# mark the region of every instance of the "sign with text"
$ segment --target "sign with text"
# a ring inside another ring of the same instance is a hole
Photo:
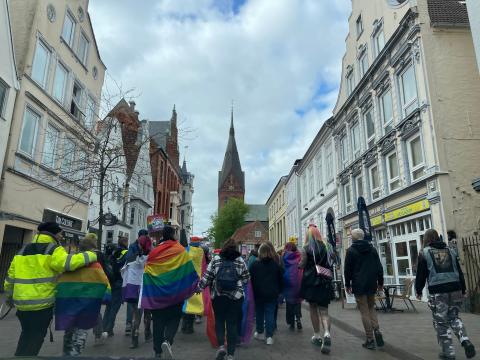
[[[429,201],[425,199],[426,200],[421,200],[396,210],[395,210],[385,213],[385,220],[386,222],[401,218],[410,215],[429,209],[430,207]]]
[[[165,224],[166,223],[164,215],[149,215],[151,216],[147,216],[147,226],[148,230],[150,233],[162,231]]]
[[[66,229],[71,229],[80,231],[82,227],[82,220],[67,216],[67,215],[47,209],[44,209],[42,220],[44,222],[50,221],[58,223],[62,228]]]

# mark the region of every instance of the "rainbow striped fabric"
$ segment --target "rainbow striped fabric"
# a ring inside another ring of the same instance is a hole
[[[145,309],[162,309],[176,304],[181,303],[193,295],[197,287],[199,278],[190,256],[179,242],[170,240],[163,242],[149,253],[145,267],[145,271],[143,277],[143,281],[141,299],[141,307]]]
[[[77,270],[73,272],[66,272],[59,277],[56,292],[55,317],[55,326],[56,330],[68,330],[73,328],[86,329],[92,328],[96,325],[102,302],[106,299],[111,298],[111,291],[109,282],[99,262],[95,262],[86,267]]]

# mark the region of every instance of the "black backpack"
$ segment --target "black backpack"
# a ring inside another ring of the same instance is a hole
[[[237,289],[237,283],[239,278],[236,267],[234,261],[222,259],[220,264],[219,269],[216,275],[216,284],[217,290],[222,292],[229,291],[233,291]]]

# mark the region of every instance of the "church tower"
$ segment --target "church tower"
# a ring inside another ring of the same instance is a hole
[[[223,164],[222,169],[219,173],[218,184],[218,210],[220,210],[228,200],[230,198],[235,197],[244,200],[245,188],[244,172],[242,170],[236,144],[234,127],[233,122],[233,109],[232,107],[231,118],[231,123],[228,142]]]

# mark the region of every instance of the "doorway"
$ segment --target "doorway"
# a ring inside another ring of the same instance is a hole
[[[32,236],[32,231],[27,229],[20,228],[8,225],[6,225],[5,228],[4,235],[1,252],[0,253],[0,292],[4,292],[4,281],[7,275],[11,262],[16,254],[21,248],[28,238]]]

